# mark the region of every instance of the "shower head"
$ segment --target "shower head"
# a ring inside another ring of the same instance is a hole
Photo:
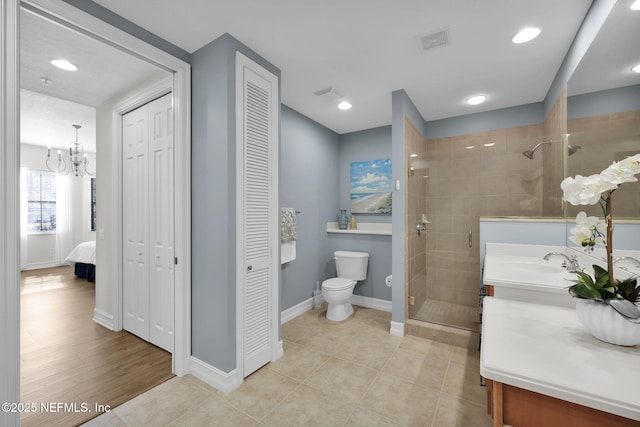
[[[582,147],[578,145],[573,145],[573,146],[569,144],[567,147],[568,149],[568,155],[570,156],[577,152]]]
[[[550,140],[548,141],[544,141],[539,143],[531,149],[522,152],[523,156],[524,154],[527,158],[532,159],[533,159],[534,154],[537,149],[541,146],[547,144],[551,144],[552,141]]]

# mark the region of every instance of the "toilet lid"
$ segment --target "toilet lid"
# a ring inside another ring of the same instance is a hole
[[[323,289],[332,290],[342,290],[351,287],[354,282],[353,280],[345,278],[334,278],[326,280],[322,283]]]

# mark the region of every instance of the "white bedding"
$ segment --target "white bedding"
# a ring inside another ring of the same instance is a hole
[[[96,241],[89,241],[78,244],[65,259],[66,263],[73,265],[76,263],[94,264],[95,266],[96,260]]]

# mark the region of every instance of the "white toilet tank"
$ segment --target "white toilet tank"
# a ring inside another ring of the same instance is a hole
[[[333,253],[338,277],[359,281],[366,279],[369,254],[362,252],[341,251],[337,251]]]

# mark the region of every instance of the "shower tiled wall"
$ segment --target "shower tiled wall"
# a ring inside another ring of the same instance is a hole
[[[538,152],[532,161],[521,153],[542,140],[543,128],[542,124],[437,139],[425,140],[409,121],[405,121],[405,151],[409,169],[406,203],[406,232],[409,293],[415,300],[415,306],[409,306],[410,318],[421,307],[426,298],[476,307],[480,283],[479,248],[479,216],[541,216],[543,207],[543,158]],[[418,235],[415,227],[424,213],[430,222],[425,233]]]
[[[625,156],[640,153],[640,110],[568,120],[569,144],[582,147],[567,159],[567,171],[569,176],[581,175],[586,176],[599,173],[614,161],[622,160]],[[640,182],[634,183],[624,183],[614,194],[612,200],[613,213],[615,218],[640,218]],[[589,214],[602,217],[602,211],[599,205],[589,206],[574,206],[568,205],[567,217],[574,217],[581,209]]]

